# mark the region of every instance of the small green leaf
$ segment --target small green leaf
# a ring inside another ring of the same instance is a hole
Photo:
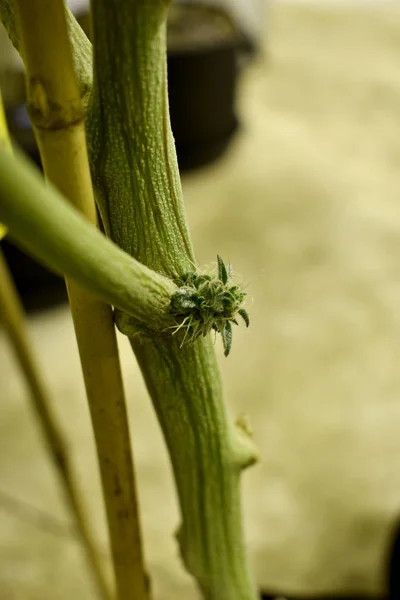
[[[244,309],[240,309],[239,311],[238,309],[238,314],[242,317],[246,325],[246,327],[249,327],[250,323],[249,317],[247,313]]]
[[[224,354],[226,357],[229,355],[232,344],[232,329],[231,322],[227,321],[221,333],[223,342],[224,350]]]
[[[218,273],[218,278],[223,282],[221,283],[226,284],[228,280],[228,273],[224,263],[222,259],[219,255],[217,255]]]

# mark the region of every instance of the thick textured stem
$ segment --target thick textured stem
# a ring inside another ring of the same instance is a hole
[[[220,378],[210,337],[187,346],[182,352],[178,342],[163,340],[156,344],[151,342],[139,343],[132,338],[131,343],[139,362],[155,407],[166,441],[171,459],[180,501],[182,520],[177,536],[182,558],[187,569],[196,579],[205,597],[209,600],[253,600],[256,596],[248,573],[241,526],[240,495],[239,483],[241,470],[256,459],[254,450],[241,445],[225,411]]]
[[[88,125],[91,148],[91,158],[100,210],[105,228],[114,241],[141,262],[162,274],[173,276],[192,269],[194,257],[184,215],[178,169],[169,121],[166,80],[166,19],[168,2],[161,0],[92,0],[95,68],[93,99]],[[169,449],[181,505],[182,524],[178,537],[185,566],[196,578],[207,600],[253,600],[255,596],[246,561],[240,516],[239,471],[254,460],[255,452],[242,442],[227,418],[224,407],[219,373],[211,341],[208,337],[182,349],[176,340],[130,339],[147,384]]]
[[[95,296],[72,281],[67,281],[68,291],[96,442],[111,545],[118,600],[147,600],[146,579],[143,564],[132,458],[123,387],[114,324],[111,308]],[[38,142],[46,176],[92,223],[96,224],[96,213],[87,155],[82,104],[73,67],[68,38],[64,6],[61,0],[17,0],[23,54],[27,70],[28,106]]]
[[[104,226],[114,242],[139,261],[170,277],[193,269],[194,255],[185,219],[177,160],[169,119],[166,74],[166,21],[168,0],[93,0],[92,5],[95,65],[94,78],[95,83],[92,96],[93,105],[88,117],[88,133],[91,164],[96,194]]]

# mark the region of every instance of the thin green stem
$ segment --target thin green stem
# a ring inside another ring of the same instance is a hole
[[[0,147],[0,220],[10,228],[10,236],[24,248],[53,270],[69,277],[98,295],[112,305],[131,315],[139,324],[160,332],[175,322],[169,314],[169,306],[172,292],[176,289],[172,282],[147,268],[121,250],[86,220],[50,185],[46,185],[37,169],[16,150],[14,157]]]

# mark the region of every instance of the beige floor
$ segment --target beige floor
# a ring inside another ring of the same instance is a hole
[[[231,358],[221,360],[229,401],[234,412],[246,412],[251,418],[263,461],[244,477],[245,521],[252,563],[259,584],[291,591],[353,591],[375,593],[383,588],[383,560],[395,517],[400,511],[400,178],[400,11],[394,4],[356,9],[312,8],[276,3],[269,12],[268,60],[259,61],[242,78],[239,103],[243,127],[225,158],[216,165],[184,179],[187,207],[200,264],[213,261],[217,252],[231,260],[243,277],[254,300],[250,308],[252,328],[236,332]],[[0,600],[61,600],[93,598],[77,545],[68,532],[68,518],[28,407],[26,391],[8,347],[0,331]],[[155,600],[195,599],[197,593],[180,566],[172,536],[178,517],[173,487],[161,437],[137,368],[125,341],[121,342],[139,479],[147,555],[153,577]],[[30,330],[65,429],[101,544],[105,545],[105,533],[92,438],[68,309],[61,308],[30,320]],[[42,510],[61,523],[56,532],[47,527],[18,500]]]

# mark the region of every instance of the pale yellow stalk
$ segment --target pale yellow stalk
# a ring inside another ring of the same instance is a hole
[[[143,600],[147,598],[145,575],[143,565],[132,459],[123,386],[111,307],[71,281],[67,281],[68,290],[96,442],[110,537],[118,600]],[[28,107],[35,131],[46,176],[93,224],[97,221],[87,155],[83,108],[74,71],[71,52],[68,41],[64,6],[62,0],[17,0],[16,5],[18,11],[24,60],[27,71]]]
[[[10,340],[27,383],[33,408],[41,427],[50,456],[59,476],[60,483],[74,519],[90,566],[92,570],[94,582],[97,588],[98,594],[103,600],[109,600],[108,588],[93,537],[88,525],[70,464],[68,452],[63,436],[53,415],[48,391],[43,380],[28,338],[28,334],[25,325],[25,317],[23,308],[3,254],[0,249],[0,313],[1,321]],[[2,100],[0,94],[0,145],[11,153],[12,149],[5,118]],[[0,224],[0,239],[7,231],[5,227]]]
[[[3,104],[0,92],[0,146],[8,148],[11,150],[11,145],[8,133],[6,121],[5,117]],[[0,240],[6,235],[7,229],[4,225],[0,223]]]
[[[110,595],[94,540],[87,521],[80,497],[79,491],[74,478],[65,441],[51,411],[49,395],[35,360],[28,338],[25,326],[23,309],[3,255],[0,250],[0,314],[1,322],[10,340],[27,383],[33,408],[41,427],[50,456],[57,471],[64,494],[76,524],[78,533],[82,541],[93,576],[93,580],[100,598],[104,600],[110,600]]]

